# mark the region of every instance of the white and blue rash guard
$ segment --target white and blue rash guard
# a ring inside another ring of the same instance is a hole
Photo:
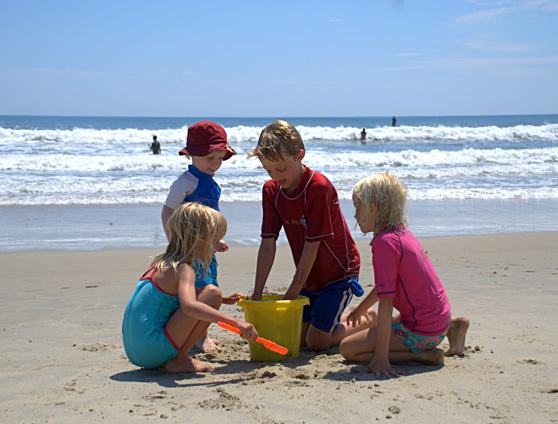
[[[220,187],[211,175],[202,172],[193,165],[189,165],[188,170],[183,173],[171,186],[169,193],[165,202],[165,206],[175,210],[180,204],[187,202],[197,202],[219,211],[219,202],[221,191]]]

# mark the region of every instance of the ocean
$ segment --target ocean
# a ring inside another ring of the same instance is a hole
[[[346,215],[356,237],[362,237],[355,228],[350,198],[354,182],[369,174],[388,170],[400,177],[409,188],[409,221],[416,234],[426,236],[439,235],[558,230],[558,115],[397,117],[397,127],[391,127],[391,117],[283,118],[296,125],[306,143],[306,165],[323,172],[337,188]],[[163,246],[165,241],[160,224],[160,209],[171,183],[186,168],[188,161],[177,153],[185,144],[187,126],[203,118],[0,116],[0,214],[1,218],[0,251],[47,249],[93,249],[123,247]],[[246,155],[255,145],[261,129],[276,118],[209,118],[223,125],[238,155],[225,162],[215,177],[222,188],[222,209],[229,221],[229,240],[234,244],[258,244],[259,236],[261,185],[268,178],[256,158],[248,159]],[[162,145],[162,155],[152,155],[148,148],[154,134]],[[360,143],[360,132],[363,127],[367,132],[366,143]]]

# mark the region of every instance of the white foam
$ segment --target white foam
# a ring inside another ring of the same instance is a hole
[[[347,127],[298,127],[308,146],[305,163],[325,174],[338,189],[342,199],[349,199],[354,182],[369,174],[389,170],[403,179],[409,185],[411,199],[468,199],[557,198],[558,174],[558,124],[536,126],[494,127],[381,127],[368,130],[368,138],[379,142],[401,143],[394,147],[379,148],[375,145],[363,146],[354,140],[360,129]],[[189,162],[176,154],[184,144],[186,129],[149,130],[135,129],[105,130],[77,128],[70,130],[17,130],[0,128],[0,147],[3,153],[0,157],[0,205],[154,203],[162,203],[173,180],[184,170]],[[227,129],[229,137],[239,154],[224,163],[216,178],[223,189],[222,201],[260,201],[262,183],[268,178],[257,159],[247,159],[246,154],[255,144],[262,128],[251,126],[240,126]],[[155,131],[163,142],[163,155],[150,155],[146,147]],[[492,148],[491,141],[506,140]],[[424,147],[431,139],[440,141]],[[455,140],[468,141],[456,145]]]
[[[24,143],[28,148],[36,147],[43,148],[58,148],[65,149],[69,145],[77,145],[83,148],[89,147],[106,149],[111,147],[136,146],[143,148],[150,142],[152,135],[156,133],[165,146],[177,146],[184,143],[186,138],[186,128],[153,130],[149,129],[99,129],[77,128],[70,130],[44,130],[12,129],[0,127],[0,146],[9,147],[14,144]],[[470,142],[511,141],[539,140],[558,141],[558,124],[548,124],[544,125],[520,125],[509,127],[486,126],[480,127],[417,126],[384,127],[368,128],[367,142],[413,142],[419,140],[426,142],[453,142],[457,141]],[[340,126],[336,127],[316,126],[298,126],[297,128],[306,142],[320,141],[353,142],[359,139],[360,128]],[[254,126],[237,126],[225,128],[232,145],[238,144],[255,145],[262,128]]]
[[[436,149],[427,152],[412,150],[406,150],[398,152],[355,152],[307,151],[305,162],[319,170],[343,171],[348,170],[354,171],[359,169],[371,170],[375,168],[438,167],[468,166],[473,165],[479,169],[484,165],[498,164],[520,166],[528,165],[532,167],[551,164],[558,164],[558,147],[532,149],[476,149],[470,148],[453,151],[443,151]],[[150,172],[160,173],[165,171],[178,173],[186,167],[187,160],[179,156],[130,155],[121,153],[117,155],[71,155],[56,153],[47,153],[31,157],[25,155],[7,153],[0,158],[0,171],[45,172]],[[243,155],[236,155],[224,163],[219,173],[244,171],[251,172],[262,168],[257,158],[248,159]]]

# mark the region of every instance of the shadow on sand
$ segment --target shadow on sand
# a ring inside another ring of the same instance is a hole
[[[387,380],[387,378],[383,378],[377,377],[367,372],[367,364],[355,364],[347,361],[343,361],[343,364],[349,366],[349,369],[329,372],[324,375],[323,378],[335,381],[352,381],[353,379],[356,381],[376,381]],[[420,374],[438,371],[444,367],[444,365],[433,365],[413,364],[410,363],[404,364],[391,365],[394,369],[401,373],[400,377],[392,377],[395,378],[400,378],[412,375]]]
[[[246,360],[235,360],[222,361],[218,360],[210,361],[214,357],[210,354],[195,355],[197,359],[211,362],[216,367],[211,373],[199,373],[195,374],[189,373],[168,374],[162,369],[139,369],[123,371],[110,376],[111,380],[119,382],[133,382],[156,383],[165,388],[180,387],[190,387],[201,386],[212,387],[230,384],[238,384],[258,378],[262,378],[261,373],[268,372],[270,377],[278,374],[281,368],[293,370],[323,356],[329,356],[337,354],[337,349],[317,354],[306,349],[302,349],[298,358],[281,361],[254,362]]]

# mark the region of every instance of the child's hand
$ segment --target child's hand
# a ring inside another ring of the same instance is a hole
[[[361,324],[362,320],[365,319],[367,323],[369,320],[367,313],[366,307],[364,307],[360,304],[356,307],[348,314],[346,319],[348,324],[354,327]]]
[[[229,247],[225,240],[219,240],[218,244],[217,242],[216,251],[219,252],[224,252],[228,251]]]
[[[297,298],[302,288],[302,286],[296,285],[295,286],[293,282],[283,297],[283,300],[292,300]]]
[[[297,298],[298,296],[298,294],[295,294],[295,292],[291,290],[288,290],[283,297],[283,300],[292,300]]]
[[[253,325],[243,321],[239,321],[238,324],[238,328],[240,329],[241,333],[241,337],[250,341],[254,342],[258,336],[258,335],[257,331]]]
[[[222,300],[223,302],[224,303],[229,305],[237,303],[240,299],[243,299],[247,297],[241,293],[238,293],[238,292],[228,296],[223,296]]]
[[[370,361],[367,368],[367,372],[368,372],[379,378],[391,378],[398,377],[402,374],[391,367],[391,365],[388,359],[377,359],[375,358]]]

